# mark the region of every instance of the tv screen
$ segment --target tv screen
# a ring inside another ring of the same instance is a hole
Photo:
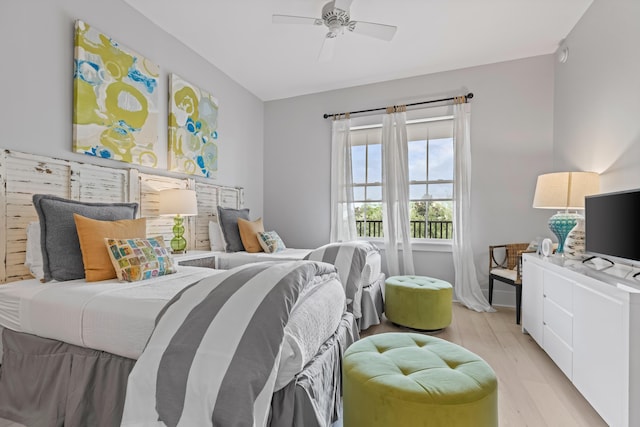
[[[634,261],[640,261],[640,189],[636,190],[588,196],[585,199],[585,249],[588,253],[605,257],[609,256]]]

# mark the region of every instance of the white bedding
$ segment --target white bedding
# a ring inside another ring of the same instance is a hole
[[[244,251],[228,253],[224,252],[215,252],[216,267],[220,269],[228,269],[236,267],[240,265],[264,261],[274,261],[301,260],[311,252],[311,249],[304,249],[286,248],[285,250],[275,253],[264,253],[266,252],[250,253]],[[375,282],[381,272],[381,255],[377,252],[372,252],[367,255],[366,264],[362,273],[362,283],[366,286]]]
[[[35,279],[15,282],[0,286],[0,301],[4,302],[0,310],[0,326],[18,331],[58,340],[84,347],[92,348],[135,359],[139,357],[153,329],[157,314],[175,294],[188,285],[202,278],[220,272],[216,270],[191,267],[180,267],[178,273],[138,282],[122,283],[116,279],[92,283],[88,283],[83,279],[43,284]]]
[[[267,253],[263,252],[251,253],[244,251],[226,253],[228,252],[215,252],[216,267],[220,269],[230,269],[245,264],[266,261],[280,261],[301,260],[313,250],[309,249],[302,249],[286,248],[285,250],[274,253]]]
[[[131,283],[123,283],[116,280],[88,283],[82,279],[65,282],[51,282],[44,285],[35,279],[15,282],[0,286],[0,333],[2,327],[103,351],[134,359],[140,356],[153,329],[157,315],[167,302],[183,288],[200,279],[221,272],[214,269],[180,266],[178,273],[149,280]],[[306,364],[317,351],[320,345],[330,337],[336,329],[344,311],[345,299],[341,283],[335,279],[330,286],[321,287],[322,291],[313,291],[301,297],[285,330],[285,337],[280,366],[282,373],[278,373],[278,387],[287,384]]]

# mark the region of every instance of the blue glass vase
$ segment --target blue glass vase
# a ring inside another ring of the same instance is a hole
[[[549,227],[558,239],[558,247],[556,251],[557,254],[564,254],[564,245],[566,238],[570,231],[574,228],[578,221],[584,217],[576,212],[558,212],[549,219],[548,223]]]

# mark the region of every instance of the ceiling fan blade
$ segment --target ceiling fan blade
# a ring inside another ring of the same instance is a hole
[[[327,62],[331,60],[333,56],[334,49],[337,37],[333,36],[333,37],[326,36],[324,40],[318,57],[318,62]]]
[[[318,18],[304,17],[295,16],[287,15],[283,15],[274,14],[272,17],[272,23],[277,24],[300,24],[319,25],[323,25],[323,20]]]
[[[353,1],[354,0],[335,0],[334,4],[334,8],[340,9],[345,11],[349,11],[351,5]]]
[[[348,27],[349,30],[356,33],[368,36],[387,41],[391,41],[396,33],[397,27],[389,25],[374,23],[359,21],[350,21]]]

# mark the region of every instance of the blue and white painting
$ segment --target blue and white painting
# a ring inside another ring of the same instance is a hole
[[[73,142],[74,152],[148,166],[156,167],[158,162],[157,153],[158,127],[158,89],[159,67],[140,55],[122,46],[111,38],[79,19],[75,24]]]
[[[211,178],[215,178],[218,167],[218,101],[210,94],[189,83],[178,75],[170,74],[170,100],[168,126],[169,148],[169,170]]]

